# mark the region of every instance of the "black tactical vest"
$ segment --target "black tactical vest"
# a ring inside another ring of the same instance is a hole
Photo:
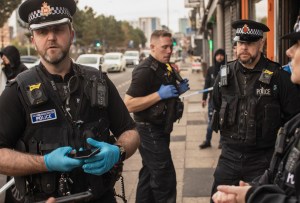
[[[220,87],[222,98],[222,102],[219,114],[219,119],[222,141],[229,144],[237,144],[249,146],[266,145],[274,146],[276,133],[281,124],[280,111],[280,107],[278,98],[278,87],[276,81],[276,75],[279,68],[276,63],[270,63],[267,59],[263,58],[261,62],[264,69],[262,70],[254,70],[250,73],[241,72],[241,65],[236,61],[229,63],[229,84],[226,86]],[[266,77],[268,80],[261,79]]]
[[[97,140],[112,143],[109,128],[109,122],[106,108],[102,106],[92,105],[91,102],[93,82],[98,81],[103,77],[102,73],[95,69],[83,66],[77,64],[73,64],[76,80],[72,85],[76,85],[76,98],[71,94],[69,99],[78,103],[77,109],[71,107],[71,111],[76,111],[71,118],[64,105],[60,99],[55,84],[40,67],[35,67],[24,73],[19,75],[16,79],[18,86],[22,103],[26,112],[26,117],[27,125],[25,131],[17,145],[18,150],[25,151],[30,153],[43,155],[50,152],[58,147],[67,146],[77,149],[85,146],[85,141],[87,137],[93,137]],[[57,172],[47,172],[49,173],[38,174],[25,177],[16,177],[16,185],[21,194],[25,194],[31,198],[30,201],[44,200],[48,196],[57,196],[58,184],[58,180],[61,174]],[[71,185],[71,194],[86,191],[91,188],[95,198],[99,197],[105,193],[107,189],[112,188],[111,178],[111,174],[107,173],[101,176],[97,176],[84,173],[82,169],[78,168],[68,174],[73,182]]]
[[[138,122],[149,122],[153,124],[164,126],[166,122],[166,118],[168,107],[167,109],[168,104],[167,103],[172,99],[165,99],[167,100],[162,100],[158,102],[150,107],[142,111],[134,113],[134,120]],[[144,60],[142,64],[140,64],[138,68],[150,68],[155,76],[156,80],[153,82],[156,84],[152,84],[153,88],[153,92],[157,91],[161,84],[168,85],[173,84],[176,88],[176,79],[173,73],[169,75],[167,71],[160,67],[161,64],[153,58],[149,57]],[[170,109],[169,111],[174,111],[174,109]]]

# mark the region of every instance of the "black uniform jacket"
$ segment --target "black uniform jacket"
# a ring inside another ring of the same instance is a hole
[[[228,64],[229,66],[228,86],[224,87],[220,87],[220,72],[216,80],[213,91],[213,104],[215,109],[219,112],[220,118],[219,123],[223,122],[223,128],[220,123],[221,136],[223,136],[223,141],[238,149],[249,151],[274,147],[276,138],[277,130],[287,121],[300,111],[300,95],[299,90],[296,85],[292,84],[288,73],[280,69],[280,65],[267,59],[261,53],[261,58],[253,69],[249,70],[242,66],[241,62],[235,61]],[[261,76],[263,72],[267,72],[267,77],[271,75],[271,79],[269,85],[260,81]],[[246,150],[244,147],[250,147]]]
[[[300,128],[300,114],[298,114],[286,123],[284,127],[287,137],[284,148],[288,149],[283,153],[281,160],[277,163],[283,164],[283,171],[278,171],[279,166],[274,169],[276,175],[272,176],[268,176],[275,178],[280,177],[274,184],[274,180],[270,180],[269,184],[265,184],[260,186],[255,186],[250,189],[247,193],[246,197],[247,203],[295,203],[300,202],[300,163],[299,158],[295,163],[295,167],[293,172],[286,171],[287,165],[291,166],[291,162],[288,163],[289,157],[294,147],[296,139],[291,138],[294,134],[297,128]],[[292,146],[287,148],[287,147],[288,145]],[[293,142],[289,140],[295,140]]]

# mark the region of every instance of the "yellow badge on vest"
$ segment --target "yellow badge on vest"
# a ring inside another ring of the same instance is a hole
[[[41,83],[36,83],[38,84],[29,85],[29,90],[32,91],[36,89],[40,89]]]

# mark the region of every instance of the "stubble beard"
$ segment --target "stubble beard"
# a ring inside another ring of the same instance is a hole
[[[42,55],[40,52],[40,56],[48,63],[54,65],[56,65],[63,61],[68,55],[70,47],[70,44],[69,44],[66,49],[60,48],[60,53],[58,53],[58,54],[54,56],[50,56],[47,52],[47,49]]]
[[[240,62],[241,63],[244,65],[248,65],[253,63],[256,59],[258,56],[258,54],[254,55],[253,56],[251,55],[250,54],[250,58],[245,60],[241,59],[240,55],[239,54],[238,59]]]

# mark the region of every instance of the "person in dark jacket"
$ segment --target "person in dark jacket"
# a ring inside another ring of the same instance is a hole
[[[300,202],[300,185],[299,187],[300,179],[300,163],[299,159],[300,141],[300,115],[299,113],[285,124],[284,127],[279,130],[277,141],[278,145],[276,147],[270,167],[259,180],[258,184],[250,186],[249,184],[240,181],[240,186],[227,186],[223,185],[218,187],[218,192],[214,194],[213,199],[215,203],[245,203],[243,202],[252,203],[295,203]],[[300,15],[294,27],[294,32],[286,35],[282,38],[291,40],[295,43],[286,51],[287,56],[292,59],[290,64],[291,68],[291,78],[292,82],[299,85],[300,83]]]
[[[18,74],[28,69],[27,68],[23,63],[22,64],[20,58],[20,54],[18,50],[15,46],[6,46],[0,53],[0,55],[3,61],[4,66],[3,66],[2,70],[5,74],[8,81],[9,80],[14,79]]]
[[[217,49],[214,55],[214,65],[208,68],[207,73],[205,78],[205,82],[204,89],[208,88],[213,87],[216,78],[219,72],[221,65],[225,65],[225,50],[221,49]],[[212,97],[211,91],[209,92],[204,92],[203,94],[202,105],[203,109],[207,104],[207,97],[208,99],[208,123],[206,135],[206,140],[200,145],[199,146],[200,149],[204,149],[210,147],[211,147],[211,140],[213,131],[211,128],[211,121],[213,112]],[[221,143],[219,143],[219,147],[217,148],[221,148]]]

